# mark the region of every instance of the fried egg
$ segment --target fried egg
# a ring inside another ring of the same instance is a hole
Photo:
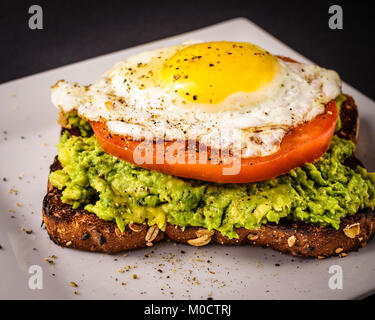
[[[341,93],[341,82],[337,73],[315,65],[287,62],[253,44],[242,42],[219,41],[215,42],[185,43],[177,46],[144,52],[133,56],[116,64],[92,85],[86,86],[61,80],[52,87],[52,103],[66,112],[76,109],[80,116],[90,121],[106,121],[109,131],[133,139],[195,140],[213,149],[226,149],[239,150],[244,158],[270,155],[277,152],[284,137],[290,130],[324,112],[326,104]]]

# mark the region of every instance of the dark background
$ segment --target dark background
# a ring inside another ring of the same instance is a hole
[[[45,70],[154,40],[189,31],[235,17],[247,17],[270,33],[302,54],[322,66],[335,69],[343,79],[375,100],[374,61],[374,31],[373,14],[369,2],[359,1],[285,1],[253,0],[241,1],[237,0],[221,1],[196,0],[154,1],[137,0],[129,1],[42,1],[2,0],[0,6],[0,83]],[[340,4],[344,12],[344,30],[330,30],[328,26],[328,7],[333,4]],[[33,4],[42,5],[44,16],[44,30],[30,30],[28,26],[28,8]]]
[[[192,30],[236,17],[247,17],[280,40],[323,67],[327,67],[338,71],[343,79],[373,99],[375,99],[374,62],[374,15],[369,3],[362,1],[285,1],[253,0],[241,1],[237,0],[221,1],[196,0],[154,1],[137,0],[129,1],[51,1],[21,1],[0,0],[0,83],[81,60]],[[328,7],[334,4],[342,5],[344,13],[344,30],[329,30],[328,25]],[[44,30],[30,30],[28,26],[28,8],[34,4],[38,4],[43,8]]]

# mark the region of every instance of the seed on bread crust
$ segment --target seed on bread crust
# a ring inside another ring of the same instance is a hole
[[[343,231],[348,238],[354,239],[360,232],[360,224],[358,223],[353,223],[355,224],[347,225],[343,230]]]
[[[202,246],[206,245],[211,242],[211,236],[210,236],[207,234],[200,237],[193,239],[191,239],[187,241],[188,243],[189,244],[193,246]]]
[[[209,230],[201,228],[195,231],[195,236],[196,234],[197,238],[188,240],[187,243],[193,246],[202,246],[206,245],[211,242],[212,237],[215,233],[215,231],[213,230]]]
[[[152,241],[155,240],[159,232],[159,229],[157,225],[156,224],[152,226],[148,229],[148,230],[145,237],[146,245],[149,246],[153,246]]]
[[[293,247],[296,242],[297,238],[293,235],[289,237],[287,243],[288,241],[288,246],[291,247]]]
[[[132,231],[137,232],[139,232],[143,229],[135,224],[134,223],[132,220],[128,225],[128,226]]]
[[[260,235],[256,234],[249,233],[247,237],[250,241],[254,241],[258,239],[260,237],[258,236]]]
[[[198,229],[195,233],[198,238],[202,237],[203,236],[208,236],[210,237],[214,235],[215,231],[213,230],[209,230],[201,228],[202,229]]]

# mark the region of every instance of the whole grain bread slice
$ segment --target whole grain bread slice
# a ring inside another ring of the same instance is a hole
[[[231,240],[217,231],[194,227],[183,228],[169,224],[163,232],[155,226],[129,224],[122,234],[114,222],[101,220],[94,214],[82,209],[74,209],[69,205],[61,202],[61,191],[48,184],[48,189],[43,201],[42,218],[51,239],[60,246],[95,252],[114,253],[150,246],[164,239],[196,246],[201,246],[213,243],[224,245],[253,245],[269,247],[278,251],[298,256],[323,258],[334,255],[344,255],[349,252],[365,246],[375,233],[375,213],[367,211],[342,219],[341,225],[338,230],[330,227],[315,226],[300,222],[291,222],[283,218],[279,224],[268,223],[255,230],[248,230],[244,228],[235,229],[240,238]],[[351,97],[347,95],[347,99],[343,104],[341,110],[342,127],[338,135],[344,138],[357,142],[359,120],[357,107]],[[354,156],[347,160],[347,165],[354,167],[360,163]],[[56,157],[54,162],[51,166],[51,172],[59,169],[60,165]],[[71,134],[80,134],[73,130]]]

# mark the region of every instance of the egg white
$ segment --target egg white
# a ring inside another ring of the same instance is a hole
[[[52,87],[52,103],[66,112],[76,109],[79,115],[88,120],[104,120],[112,133],[139,139],[150,138],[172,140],[183,140],[194,139],[211,148],[240,150],[243,157],[265,156],[277,152],[284,136],[290,129],[323,113],[327,103],[338,96],[341,90],[341,80],[336,72],[313,65],[286,62],[279,59],[280,70],[268,88],[255,94],[240,92],[233,94],[212,108],[188,101],[168,87],[161,85],[158,73],[164,60],[186,45],[144,52],[116,64],[95,83],[87,87],[62,80]]]

